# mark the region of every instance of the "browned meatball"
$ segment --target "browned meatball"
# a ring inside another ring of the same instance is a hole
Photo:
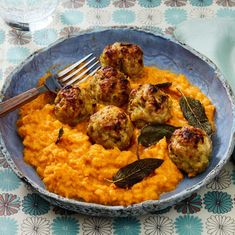
[[[95,108],[96,106],[89,93],[88,90],[78,88],[80,87],[78,86],[67,86],[58,92],[57,96],[55,100],[55,106],[54,110],[56,118],[62,122],[71,125],[75,125],[79,122],[83,120],[95,112]]]
[[[130,94],[128,106],[128,112],[132,121],[136,124],[137,127],[141,127],[148,123],[163,123],[167,121],[171,116],[171,102],[170,97],[161,90],[155,86],[151,84],[143,84],[145,85],[140,85],[137,89],[133,89]]]
[[[123,43],[117,42],[104,48],[103,52],[100,57],[100,61],[103,67],[104,66],[110,66],[115,68],[123,72],[127,75],[131,77],[133,77],[139,75],[143,70],[143,53],[141,49],[138,45],[127,43]]]
[[[206,167],[208,166],[212,150],[212,143],[210,137],[203,130],[189,126],[190,127],[184,127],[175,131],[171,137],[169,147],[169,155],[171,159],[176,165],[180,169],[187,173],[189,177],[195,176],[205,170]]]
[[[133,133],[133,126],[127,114],[121,109],[115,106],[110,105],[100,110],[91,116],[87,131],[87,133],[93,143],[99,144],[108,149],[112,148],[117,147],[121,150],[125,149],[130,145]]]
[[[98,70],[92,79],[90,83],[90,90],[92,94],[92,95],[97,101],[98,102],[106,104],[111,104],[119,107],[123,105],[128,102],[129,95],[130,91],[130,85],[129,81],[126,76],[126,75],[111,67],[107,66]]]

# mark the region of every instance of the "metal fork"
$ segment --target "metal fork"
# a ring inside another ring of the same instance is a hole
[[[0,103],[0,118],[12,111],[13,111],[21,106],[34,99],[39,95],[48,91],[52,91],[50,92],[56,93],[64,87],[70,85],[86,80],[88,77],[93,75],[100,67],[98,65],[99,61],[96,60],[96,57],[92,57],[93,54],[91,53],[58,73],[47,78],[42,86],[35,88],[33,88],[18,95],[14,97]]]

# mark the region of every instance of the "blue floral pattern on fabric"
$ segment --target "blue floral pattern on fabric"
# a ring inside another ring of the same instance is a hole
[[[180,235],[198,235],[202,234],[202,228],[203,228],[201,219],[198,217],[189,215],[186,215],[182,216],[178,216],[180,217],[176,218],[175,223],[176,232]]]
[[[176,25],[182,22],[187,19],[187,12],[183,9],[179,9],[173,8],[171,9],[167,9],[165,12],[165,18],[168,23],[174,25]]]
[[[20,180],[15,174],[12,170],[8,169],[4,169],[0,171],[0,190],[7,191],[11,191],[17,189],[21,185],[21,181]]]
[[[89,7],[98,8],[103,8],[107,7],[110,3],[110,0],[87,0],[87,3]]]
[[[78,8],[82,7],[85,3],[85,0],[67,0],[63,2],[62,5],[66,8]]]
[[[235,170],[233,170],[232,173],[232,179],[234,186],[235,184]]]
[[[50,209],[50,205],[48,202],[43,199],[38,195],[34,193],[33,194],[29,194],[23,198],[22,204],[23,210],[25,214],[34,215],[39,215],[46,214],[49,210]]]
[[[231,176],[229,172],[223,169],[220,173],[219,175],[218,175],[214,178],[213,179],[206,187],[213,190],[222,190],[226,188],[228,188],[231,183]]]
[[[21,227],[22,235],[47,235],[51,234],[50,231],[50,221],[44,218],[40,217],[26,217],[28,218],[24,219]]]
[[[53,220],[52,225],[52,234],[55,235],[77,235],[79,232],[79,225],[78,221],[74,218],[70,217],[57,217],[57,218]]]
[[[190,2],[193,6],[202,7],[210,6],[211,5],[213,1],[211,0],[190,0]]]
[[[139,5],[146,8],[151,8],[159,6],[161,4],[161,0],[138,0]]]
[[[27,44],[31,41],[32,35],[31,37],[31,33],[17,30],[15,29],[13,29],[9,31],[8,35],[9,39],[8,38],[9,43],[17,45],[23,45]]]
[[[229,216],[213,215],[207,219],[206,224],[207,234],[214,235],[233,235],[235,230],[235,220]]]
[[[67,11],[66,11],[62,14],[60,19],[61,19],[62,24],[69,25],[74,25],[82,23],[84,19],[84,13],[80,11],[77,11],[69,10]]]
[[[112,222],[108,218],[91,217],[84,219],[82,226],[82,230],[84,235],[92,235],[90,234],[99,235],[107,235],[112,234]]]
[[[137,0],[113,0],[113,4],[115,7],[122,8],[126,8],[133,7],[135,5],[136,1]]]
[[[160,24],[163,20],[163,13],[161,11],[154,9],[142,9],[144,10],[139,11],[137,15],[137,18],[140,23],[141,24],[142,24],[144,28],[147,27],[157,28],[161,29],[155,25],[160,25]]]
[[[30,54],[30,50],[28,48],[22,47],[13,47],[8,49],[6,57],[9,63],[16,64],[18,64],[28,57]]]
[[[235,5],[235,1],[233,0],[217,0],[216,3],[217,5],[225,7],[234,7]]]
[[[201,196],[195,193],[188,198],[182,201],[176,205],[175,206],[175,210],[176,208],[177,212],[180,212],[184,214],[192,214],[200,211],[202,207],[202,203]]]
[[[44,29],[42,30],[36,31],[34,34],[34,42],[39,45],[43,45],[42,46],[50,44],[56,40],[57,38],[57,34],[56,30],[52,29]]]
[[[186,5],[187,4],[187,0],[165,0],[164,3],[166,5],[170,7],[181,7]]]
[[[113,21],[117,23],[124,24],[129,24],[134,22],[135,18],[135,13],[131,11],[127,10],[116,10],[115,12],[114,10],[112,17],[113,17]]]
[[[61,37],[65,37],[66,38],[76,34],[80,31],[80,28],[79,27],[75,27],[71,26],[69,27],[65,27],[60,31],[60,35]]]
[[[20,205],[20,198],[16,195],[5,193],[4,194],[0,194],[0,216],[9,216],[15,214],[19,211]]]
[[[145,219],[143,224],[144,226],[145,234],[150,235],[169,235],[173,234],[173,224],[172,220],[167,217],[163,216],[150,216]]]
[[[0,235],[16,235],[18,230],[18,225],[16,220],[8,217],[0,217]]]
[[[204,196],[204,201],[205,207],[209,212],[216,213],[220,214],[229,212],[232,208],[232,202],[231,195],[225,192],[214,191],[212,192],[207,192]]]
[[[220,17],[230,17],[235,18],[235,10],[229,9],[219,9],[217,12],[217,16]]]
[[[140,221],[136,218],[115,218],[113,222],[114,235],[139,235],[140,233],[140,229],[141,229],[140,225]]]

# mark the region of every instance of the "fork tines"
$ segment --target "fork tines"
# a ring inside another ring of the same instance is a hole
[[[90,76],[91,76],[101,67],[99,66],[98,65],[99,61],[97,61],[96,57],[92,57],[93,54],[91,52],[90,54],[81,59],[75,63],[71,65],[62,71],[58,73],[58,78],[59,82],[63,84],[63,86],[71,85],[85,80]]]

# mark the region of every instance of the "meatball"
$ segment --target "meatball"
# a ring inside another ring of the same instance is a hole
[[[112,148],[117,147],[121,150],[125,149],[130,145],[133,133],[133,126],[127,114],[122,109],[115,106],[109,105],[102,109],[97,112],[90,117],[90,121],[87,129],[87,133],[93,143],[99,144],[108,149]]]
[[[205,170],[206,167],[208,166],[212,150],[212,143],[210,137],[202,130],[198,128],[193,127],[184,127],[175,131],[171,137],[169,147],[169,155],[171,159],[176,165],[180,169],[187,173],[189,177],[195,176]]]
[[[163,123],[167,121],[171,116],[171,101],[170,97],[161,90],[155,86],[151,84],[143,84],[145,85],[140,85],[137,89],[133,89],[130,94],[128,106],[128,112],[132,121],[135,122],[136,127],[141,127],[148,123]]]
[[[95,112],[95,109],[96,105],[92,99],[88,91],[89,90],[81,89],[80,90],[79,86],[67,86],[65,87],[59,91],[55,99],[55,105],[54,112],[57,119],[64,123],[71,125],[75,125],[79,122],[83,120]]]
[[[105,104],[109,104],[117,106],[121,106],[128,102],[130,90],[130,83],[126,75],[121,72],[120,72],[112,67],[107,66],[100,69],[99,69],[93,77],[90,83],[90,89],[92,93],[92,95],[97,101]]]
[[[117,42],[109,46],[105,47],[100,57],[100,61],[103,67],[104,66],[110,66],[115,68],[123,72],[127,75],[131,77],[133,77],[139,75],[143,70],[143,53],[140,47],[134,44]]]

